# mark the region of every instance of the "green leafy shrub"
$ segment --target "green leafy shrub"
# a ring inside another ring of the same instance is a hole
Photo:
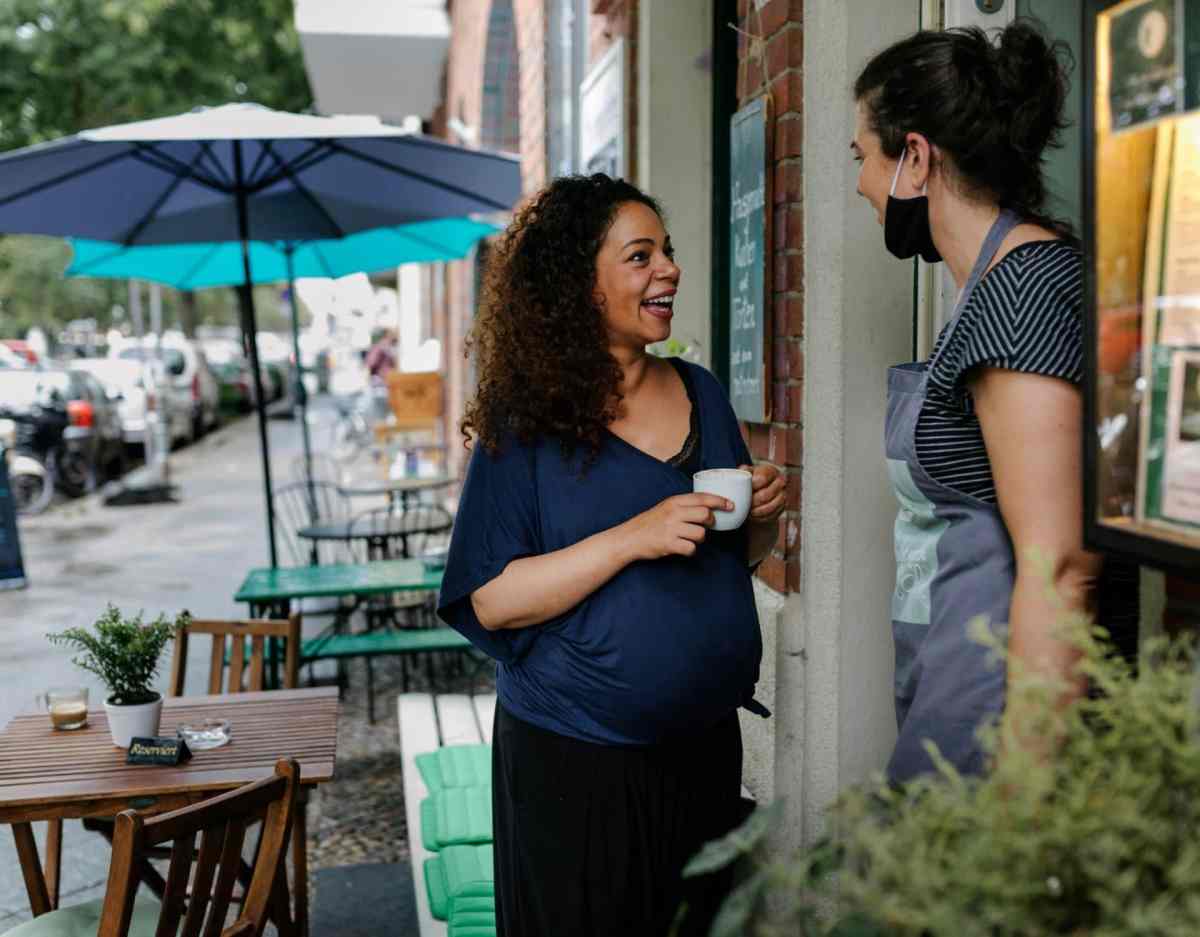
[[[70,647],[80,652],[72,661],[76,665],[97,675],[104,683],[110,694],[108,701],[115,705],[133,705],[151,702],[158,696],[151,688],[163,649],[190,617],[185,611],[172,623],[163,616],[148,624],[143,624],[141,612],[130,618],[123,617],[117,608],[110,604],[91,629],[75,628],[46,635],[52,643]]]
[[[716,937],[1034,937],[1054,935],[1077,937],[1194,937],[1200,932],[1200,719],[1197,714],[1195,653],[1190,639],[1157,639],[1144,646],[1139,669],[1113,655],[1102,634],[1077,615],[1063,629],[1082,654],[1081,667],[1098,692],[1060,712],[1052,703],[1065,686],[1050,679],[1020,671],[1011,660],[1009,705],[1025,715],[1022,738],[1057,738],[1061,743],[1055,755],[1040,755],[1016,743],[1008,723],[982,732],[988,751],[1002,753],[986,778],[964,778],[939,757],[939,772],[896,791],[880,780],[845,793],[829,815],[830,837],[818,847],[783,860],[765,858],[761,846],[772,821],[763,809],[727,838],[711,844],[690,864],[687,875],[745,856],[750,873],[729,897],[711,933]],[[1002,658],[1005,649],[978,623],[974,632]]]

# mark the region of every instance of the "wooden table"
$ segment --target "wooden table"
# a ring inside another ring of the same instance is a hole
[[[126,765],[126,750],[113,747],[104,711],[90,710],[86,729],[56,732],[45,713],[16,716],[0,732],[0,822],[11,824],[32,911],[36,916],[58,907],[62,842],[59,833],[49,838],[45,868],[40,860],[30,823],[44,820],[109,817],[130,808],[154,814],[176,809],[273,775],[276,760],[287,756],[299,761],[304,790],[331,779],[335,768],[338,702],[336,687],[170,698],[164,701],[160,735],[172,735],[177,724],[215,716],[231,719],[232,740],[221,748],[196,752],[191,759],[178,767]],[[308,913],[305,809],[300,807],[292,833],[296,929],[301,936],[307,934]]]
[[[280,568],[257,568],[249,571],[233,600],[248,603],[251,618],[262,617],[288,618],[292,600],[313,597],[350,597],[359,599],[374,595],[414,591],[437,591],[441,584],[443,570],[429,568],[418,558],[364,563]]]

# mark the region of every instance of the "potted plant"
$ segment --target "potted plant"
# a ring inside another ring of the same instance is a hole
[[[989,751],[1000,753],[989,775],[966,779],[941,760],[938,773],[899,790],[877,781],[846,790],[830,813],[825,841],[798,854],[780,855],[770,850],[770,832],[780,826],[777,814],[763,807],[740,829],[706,846],[684,875],[698,875],[740,860],[741,881],[728,896],[710,937],[1058,937],[1125,937],[1200,933],[1200,850],[1194,835],[1200,820],[1200,674],[1194,636],[1147,639],[1136,668],[1115,655],[1104,634],[1067,612],[1062,633],[1079,649],[1079,670],[1097,691],[1064,710],[1055,704],[1066,684],[1021,668],[1010,658],[1010,705],[1024,715],[1023,738],[1056,739],[1055,745],[1024,745],[1009,720],[982,733]],[[1004,644],[979,625],[976,635],[1000,657],[1007,657]]]
[[[80,652],[71,662],[99,677],[109,692],[104,704],[114,745],[128,749],[132,737],[150,737],[158,733],[163,697],[151,687],[163,649],[189,618],[185,611],[171,623],[163,616],[148,624],[143,623],[141,613],[127,619],[111,603],[91,628],[73,628],[46,636],[52,643],[68,646]]]

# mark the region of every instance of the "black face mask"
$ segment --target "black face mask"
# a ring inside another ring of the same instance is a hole
[[[894,196],[895,189],[904,160],[903,154],[890,190],[885,212],[884,225],[885,246],[898,259],[908,259],[918,254],[928,263],[936,263],[942,259],[933,241],[930,225],[928,199],[925,194],[907,199],[899,199]]]

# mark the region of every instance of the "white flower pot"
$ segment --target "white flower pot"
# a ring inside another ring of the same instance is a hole
[[[154,701],[145,704],[129,705],[115,705],[106,699],[104,705],[111,734],[114,745],[121,748],[128,748],[133,737],[152,737],[158,735],[162,705],[162,698],[160,694]]]

